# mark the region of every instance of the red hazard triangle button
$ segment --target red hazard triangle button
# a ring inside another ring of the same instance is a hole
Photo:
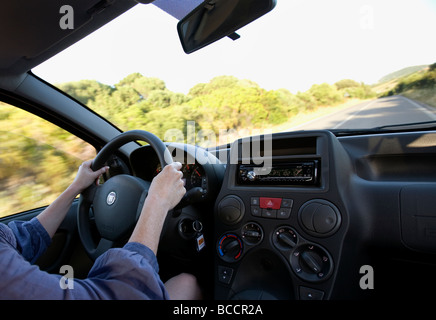
[[[269,209],[273,209],[275,210],[280,209],[282,199],[280,198],[276,198],[260,197],[259,201],[260,203],[260,208]]]

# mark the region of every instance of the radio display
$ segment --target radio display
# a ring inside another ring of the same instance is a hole
[[[310,160],[312,161],[276,163],[271,167],[262,167],[255,165],[246,165],[240,164],[237,171],[237,183],[243,185],[314,185],[318,183],[318,172],[319,160]]]
[[[285,168],[287,167],[282,168],[276,167],[272,167],[269,176],[272,177],[303,177],[306,175],[303,170],[303,166],[302,165],[298,165],[298,166],[291,168]]]

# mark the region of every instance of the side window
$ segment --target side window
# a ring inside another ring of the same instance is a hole
[[[95,149],[87,143],[55,125],[32,114],[10,105],[0,102],[0,218],[17,213],[49,205],[71,184],[77,172],[79,166],[83,161],[94,158],[96,154]]]

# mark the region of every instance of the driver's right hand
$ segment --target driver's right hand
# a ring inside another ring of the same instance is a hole
[[[184,186],[183,173],[180,171],[183,165],[179,162],[174,162],[164,167],[162,171],[154,178],[151,184],[149,189],[147,198],[148,202],[153,201],[156,205],[163,206],[165,210],[169,211],[173,208],[179,203],[183,196],[187,192]]]

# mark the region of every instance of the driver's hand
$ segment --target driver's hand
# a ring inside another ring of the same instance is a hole
[[[162,171],[154,178],[149,189],[147,198],[151,198],[148,200],[158,201],[159,205],[164,207],[168,211],[175,207],[179,203],[183,196],[186,192],[184,185],[184,181],[182,180],[183,174],[181,171],[182,165],[180,162],[174,162],[164,167]]]
[[[151,249],[156,254],[162,229],[167,212],[176,206],[186,192],[184,186],[183,175],[181,171],[182,165],[178,161],[168,165],[153,179],[143,206],[140,217],[128,242],[138,242],[143,244]]]
[[[104,174],[109,168],[107,166],[95,171],[92,170],[91,167],[93,160],[88,160],[83,163],[79,168],[77,175],[71,186],[75,188],[77,194],[81,193],[98,179],[100,175]]]

